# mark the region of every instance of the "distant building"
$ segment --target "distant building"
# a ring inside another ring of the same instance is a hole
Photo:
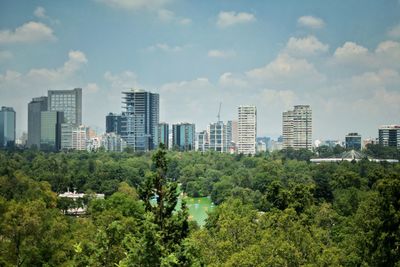
[[[48,109],[48,97],[44,96],[40,97],[37,97],[32,99],[32,100],[28,105],[28,137],[27,144],[28,148],[34,146],[38,148],[40,148],[41,128],[41,112],[43,111],[47,111]]]
[[[238,121],[234,120],[229,120],[231,121],[228,121],[226,126],[227,130],[227,140],[228,152],[232,153],[236,152],[237,145],[238,141]]]
[[[106,151],[115,152],[123,152],[127,146],[127,144],[125,140],[119,135],[115,133],[107,133],[103,135],[101,139],[101,145]]]
[[[367,138],[363,140],[363,147],[366,148],[368,144],[369,145],[375,145],[379,144],[379,138]]]
[[[207,151],[208,150],[209,142],[208,138],[208,134],[206,130],[203,130],[197,134],[197,150],[203,152]]]
[[[304,149],[312,149],[312,111],[309,105],[296,105],[293,110],[283,112],[282,119],[283,117],[283,148]]]
[[[228,137],[227,129],[227,125],[225,124],[221,121],[218,122],[209,124],[208,127],[207,131],[208,137],[208,149],[212,151],[221,152],[227,152],[228,150],[228,138],[232,139]]]
[[[82,88],[77,88],[70,90],[48,90],[48,111],[58,111],[64,113],[64,123],[68,123],[73,124],[78,126],[82,124]]]
[[[333,148],[337,146],[337,145],[342,146],[342,142],[339,140],[325,140],[321,141],[321,142],[319,146],[326,146],[330,148]]]
[[[113,132],[120,135],[121,134],[122,124],[122,116],[119,114],[112,113],[110,112],[106,117],[106,133],[110,133]]]
[[[83,126],[85,125],[76,126],[69,124],[63,123],[61,126],[61,149],[64,150],[86,150],[87,148],[87,142],[89,139],[89,127]]]
[[[64,116],[63,112],[55,111],[41,111],[41,134],[40,149],[48,151],[59,151],[61,147],[61,125],[64,121]]]
[[[154,148],[155,130],[155,126],[157,126],[159,122],[159,94],[149,92],[142,90],[135,89],[130,91],[123,92],[123,102],[125,111],[122,113],[121,124],[121,137],[127,142],[128,146],[133,148],[136,151],[148,151]]]
[[[169,145],[169,124],[167,123],[159,123],[156,127],[155,131],[154,144],[154,148],[158,147],[160,143],[164,144],[167,149],[168,149]]]
[[[98,136],[94,137],[92,137],[88,140],[87,141],[87,151],[96,151],[101,148],[102,144],[102,138]]]
[[[349,134],[345,136],[345,147],[348,149],[361,150],[361,135],[360,135],[357,133],[349,133]]]
[[[3,147],[11,147],[15,145],[16,137],[16,113],[12,107],[5,107],[3,106],[0,111],[0,148]]]
[[[256,151],[259,152],[263,152],[267,151],[267,144],[262,140],[258,140],[260,141],[257,141]]]
[[[379,127],[379,144],[383,146],[395,147],[400,148],[400,125],[384,125]]]
[[[181,123],[177,124],[173,124],[172,129],[172,133],[173,147],[182,151],[194,150],[195,148],[195,124],[187,123]]]
[[[238,135],[237,152],[239,153],[255,155],[256,151],[256,146],[257,124],[257,111],[255,106],[238,106]]]

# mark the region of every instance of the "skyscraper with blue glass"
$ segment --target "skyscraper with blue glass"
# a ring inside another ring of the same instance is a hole
[[[155,129],[159,122],[159,94],[149,92],[142,90],[134,89],[134,90],[123,92],[123,100],[124,110],[121,117],[121,136],[126,141],[128,146],[133,148],[136,151],[148,151],[154,149]]]
[[[0,147],[9,147],[14,145],[15,144],[16,134],[16,113],[12,107],[5,107],[3,106],[0,111]]]
[[[181,151],[194,150],[195,148],[195,124],[187,123],[180,123],[178,124],[173,124],[173,130],[172,134],[173,142],[173,148]]]

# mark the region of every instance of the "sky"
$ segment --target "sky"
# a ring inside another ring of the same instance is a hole
[[[100,132],[104,131],[106,114],[110,112],[121,113],[121,92],[135,87],[160,94],[160,120],[168,123],[194,122],[198,132],[206,128],[207,124],[216,121],[220,102],[222,121],[237,119],[237,105],[253,105],[257,106],[258,136],[280,136],[282,131],[282,112],[298,104],[309,104],[313,111],[313,139],[342,139],[348,132],[359,132],[364,138],[377,137],[379,125],[400,123],[400,0],[276,1],[221,0],[108,0],[56,1],[0,0],[0,106],[12,106],[17,112],[17,135],[27,130],[27,105],[32,98],[47,95],[47,90],[83,89],[83,122]]]

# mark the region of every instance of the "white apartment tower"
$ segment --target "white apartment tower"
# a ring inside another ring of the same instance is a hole
[[[238,137],[237,152],[239,153],[255,155],[256,151],[256,146],[257,124],[257,111],[255,106],[246,105],[244,106],[238,106]]]
[[[283,112],[283,148],[304,149],[312,149],[312,111],[309,105],[296,105],[293,110]]]

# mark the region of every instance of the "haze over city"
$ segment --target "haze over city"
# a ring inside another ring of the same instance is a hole
[[[195,123],[198,130],[205,129],[208,123],[216,121],[219,104],[222,101],[221,120],[237,119],[237,105],[257,105],[258,135],[278,137],[282,132],[282,113],[298,104],[309,104],[313,110],[313,139],[342,139],[348,132],[358,132],[364,137],[377,137],[378,126],[386,124],[398,124],[400,111],[400,1],[336,1],[329,3],[318,1],[288,1],[282,2],[248,1],[116,0],[93,1],[0,1],[0,105],[14,107],[17,115],[17,135],[27,131],[27,104],[33,97],[46,96],[48,90],[69,90],[80,86],[83,92],[83,123],[104,132],[106,113],[121,111],[121,92],[130,88],[139,88],[160,94],[160,120],[172,123],[183,121]]]

